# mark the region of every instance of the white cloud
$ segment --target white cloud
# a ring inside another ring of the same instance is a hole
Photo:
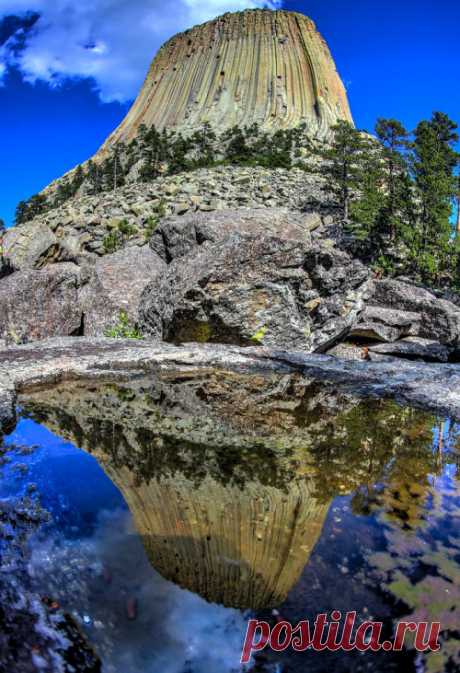
[[[66,78],[92,78],[103,102],[127,101],[135,97],[154,54],[164,41],[175,33],[229,11],[266,6],[273,8],[281,6],[283,0],[177,0],[173,3],[166,0],[69,0],[0,0],[0,19],[8,15],[20,15],[33,11],[40,15],[32,30],[27,33],[25,43],[16,48],[18,36],[13,36],[4,47],[0,47],[0,80],[7,67],[14,66],[21,71],[25,80],[32,83],[41,80],[58,87]]]

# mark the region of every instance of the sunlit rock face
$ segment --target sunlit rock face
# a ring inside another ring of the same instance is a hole
[[[379,481],[391,457],[415,453],[418,465],[425,454],[432,459],[431,436],[432,417],[383,401],[364,401],[295,375],[258,375],[211,370],[160,373],[156,376],[123,384],[72,382],[28,394],[21,402],[26,412],[56,433],[93,454],[124,496],[152,565],[165,577],[211,601],[231,607],[260,609],[280,604],[297,581],[318,540],[332,500],[337,494],[357,493],[356,508],[368,506],[367,485]],[[399,480],[398,459],[394,459],[395,483]]]
[[[305,122],[312,137],[324,137],[339,118],[352,121],[346,93],[327,45],[311,20],[302,14],[284,11],[249,10],[243,12],[226,14],[214,20],[177,35],[164,44],[154,59],[140,94],[122,124],[107,141],[106,145],[134,139],[141,124],[190,132],[208,122],[217,130],[256,123],[267,130],[294,127]]]

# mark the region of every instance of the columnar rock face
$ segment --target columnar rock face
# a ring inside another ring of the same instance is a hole
[[[172,128],[188,132],[208,122],[217,129],[248,125],[256,122],[266,129],[291,128],[305,122],[312,136],[324,137],[331,126],[340,119],[352,120],[346,94],[327,45],[311,20],[302,14],[284,11],[250,10],[228,14],[171,38],[159,51],[152,64],[141,92],[121,126],[109,137],[106,146],[119,141],[128,141],[135,137],[141,124],[154,125],[159,129]]]

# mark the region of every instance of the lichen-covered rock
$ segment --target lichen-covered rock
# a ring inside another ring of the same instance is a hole
[[[205,243],[195,251],[172,262],[165,273],[148,285],[141,299],[140,312],[140,327],[147,333],[171,342],[204,341],[245,345],[252,344],[309,351],[324,350],[345,335],[355,320],[367,292],[368,271],[362,264],[349,258],[347,254],[331,247],[313,246],[272,236],[235,234],[217,244]]]
[[[84,334],[91,336],[101,336],[108,329],[117,323],[122,312],[126,314],[132,325],[137,322],[140,297],[146,285],[167,267],[165,263],[146,245],[142,247],[129,247],[98,259],[92,266],[86,266],[82,273],[82,286],[79,293],[79,300],[83,316]]]
[[[10,343],[21,343],[56,336],[67,336],[79,333],[81,326],[81,312],[78,301],[79,268],[71,263],[52,264],[43,269],[18,271],[1,280],[0,285],[0,337]]]
[[[243,208],[239,209],[223,210],[208,214],[198,212],[180,217],[170,217],[163,220],[152,236],[150,243],[151,248],[163,259],[168,263],[177,258],[188,254],[193,248],[201,245],[206,242],[216,243],[223,240],[233,233],[256,235],[276,236],[282,239],[302,241],[308,244],[311,240],[311,227],[321,223],[321,219],[318,214],[293,212],[280,208],[270,208],[252,209]]]

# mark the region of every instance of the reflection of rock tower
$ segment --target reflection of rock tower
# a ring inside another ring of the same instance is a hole
[[[94,454],[108,475],[124,494],[152,564],[166,577],[212,601],[232,606],[260,608],[280,603],[299,576],[319,536],[331,501],[337,493],[355,492],[363,485],[372,485],[383,480],[400,484],[399,474],[407,475],[407,464],[420,484],[425,474],[433,473],[431,435],[433,420],[429,415],[399,407],[394,402],[361,401],[327,387],[314,385],[297,376],[240,373],[196,369],[183,372],[163,372],[128,385],[70,383],[30,394],[21,402],[26,410],[56,433]]]
[[[233,607],[262,608],[281,603],[297,580],[319,537],[329,506],[330,499],[318,502],[313,495],[314,484],[305,431],[297,438],[292,410],[302,397],[304,386],[292,387],[293,404],[276,402],[280,395],[286,400],[288,382],[285,377],[256,377],[219,373],[206,379],[198,371],[185,385],[166,382],[155,388],[120,389],[109,386],[64,386],[31,394],[24,407],[56,433],[94,454],[107,474],[123,493],[151,563],[163,576],[211,601]],[[244,434],[243,429],[257,428],[256,437]],[[269,429],[269,423],[274,423],[274,439]],[[162,411],[155,400],[162,400]]]
[[[281,603],[300,575],[318,539],[330,504],[320,504],[312,497],[308,481],[294,481],[286,486],[286,491],[252,482],[246,483],[244,489],[219,483],[208,477],[198,486],[191,480],[176,477],[153,479],[148,483],[136,484],[132,474],[125,468],[119,470],[101,461],[106,472],[123,493],[151,563],[164,577],[200,595],[209,601],[232,607],[260,609]]]
[[[304,122],[311,136],[324,137],[332,125],[340,119],[352,121],[346,93],[326,43],[311,20],[302,14],[284,11],[250,10],[242,12],[229,13],[175,36],[163,45],[153,61],[141,91],[124,121],[108,139],[104,148],[121,141],[128,142],[135,137],[141,124],[190,132],[208,122],[217,130],[257,123],[265,130],[295,127]]]

